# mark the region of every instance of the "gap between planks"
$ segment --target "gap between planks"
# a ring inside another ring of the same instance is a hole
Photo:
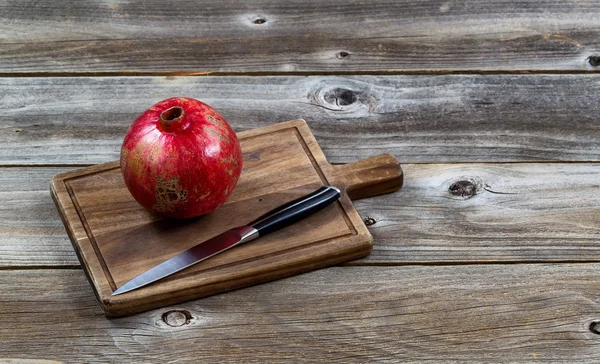
[[[226,71],[115,71],[81,72],[0,72],[0,77],[11,78],[32,78],[36,77],[41,78],[62,77],[66,78],[73,77],[142,77],[146,76],[167,77],[188,77],[193,76],[197,77],[208,76],[244,76],[257,77],[280,76],[417,76],[421,75],[425,76],[446,75],[600,75],[600,70],[415,70],[376,70],[374,71],[261,71]]]
[[[577,160],[524,160],[520,161],[511,161],[507,162],[501,161],[488,161],[490,162],[472,161],[461,162],[453,161],[444,161],[438,162],[434,161],[424,162],[419,162],[401,163],[401,165],[407,164],[416,165],[449,165],[458,164],[465,165],[488,164],[494,165],[499,164],[591,164],[598,163],[598,160],[585,160],[581,161]],[[88,164],[84,163],[80,164],[75,163],[69,164],[63,164],[59,163],[55,164],[49,163],[47,164],[0,164],[0,168],[48,168],[52,167],[67,168],[82,168],[97,165],[95,164]],[[347,163],[337,163],[335,162],[330,164],[335,166],[349,164]]]
[[[80,265],[72,264],[68,264],[64,265],[58,265],[54,266],[48,265],[42,265],[20,266],[0,266],[0,271],[8,271],[31,270],[80,270],[82,269]]]
[[[489,265],[541,265],[564,264],[593,264],[600,263],[600,260],[591,260],[587,261],[575,260],[564,260],[546,261],[533,260],[529,261],[474,261],[452,262],[385,262],[353,261],[324,268],[318,269],[343,268],[377,268],[413,266],[418,267],[451,266],[466,266]],[[44,270],[82,270],[81,265],[59,265],[55,266],[47,265],[33,265],[31,266],[0,266],[0,271]]]

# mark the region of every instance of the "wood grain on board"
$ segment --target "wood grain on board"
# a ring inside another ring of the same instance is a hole
[[[293,275],[363,257],[372,251],[372,237],[348,196],[355,198],[368,197],[396,191],[402,186],[402,171],[397,161],[390,155],[379,155],[350,165],[333,166],[328,163],[304,120],[295,120],[237,134],[244,155],[243,172],[232,194],[223,206],[211,213],[194,219],[179,220],[159,219],[136,202],[125,186],[118,161],[102,164],[65,173],[53,178],[51,192],[78,257],[107,316],[121,316]],[[334,185],[343,192],[340,200],[303,220],[251,243],[241,245],[143,288],[112,297],[115,290],[145,271],[182,252],[227,230],[248,224],[271,210],[311,192],[323,185]]]
[[[446,363],[523,363],[532,361],[570,363],[596,363],[598,358],[599,336],[593,332],[600,317],[600,264],[530,265],[498,265],[378,267],[344,267],[332,268],[123,318],[106,320],[96,302],[81,270],[0,270],[3,289],[0,305],[2,354],[9,357],[44,358],[72,362],[113,363],[115,358],[131,363],[164,362],[197,362],[199,357],[206,361],[222,363],[256,362],[307,363],[421,362],[434,360]]]
[[[0,116],[0,165],[93,164],[117,160],[123,138],[131,122],[143,111],[164,98],[183,95],[204,100],[220,111],[238,132],[292,119],[305,118],[331,163],[349,163],[378,154],[389,153],[397,156],[402,163],[444,162],[581,161],[600,161],[600,101],[600,83],[598,77],[573,75],[467,76],[446,76],[280,77],[129,77],[69,78],[0,78],[0,94],[3,111]]]
[[[391,264],[451,262],[600,261],[600,218],[597,208],[600,204],[600,165],[596,163],[542,163],[470,164],[402,164],[406,180],[402,190],[385,196],[367,198],[354,203],[374,238],[373,252],[367,257],[351,264]],[[64,266],[75,267],[79,264],[48,191],[49,180],[57,174],[76,169],[78,167],[11,167],[0,169],[0,183],[3,187],[0,196],[0,267]]]
[[[223,72],[253,73],[284,72],[379,72],[496,70],[513,71],[582,71],[599,69],[587,60],[600,52],[600,37],[597,2],[593,1],[528,0],[524,1],[449,1],[443,0],[421,1],[408,0],[344,1],[299,0],[282,2],[269,0],[235,1],[194,1],[178,0],[166,2],[161,0],[67,1],[39,2],[27,0],[0,2],[0,74],[103,72],[124,73],[147,72],[183,72],[200,73]]]

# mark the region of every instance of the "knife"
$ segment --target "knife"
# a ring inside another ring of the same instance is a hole
[[[113,292],[113,296],[128,292],[150,284],[232,248],[251,241],[297,222],[320,210],[339,199],[341,194],[338,188],[331,186],[324,186],[311,193],[285,204],[267,213],[248,225],[234,228],[195,246],[163,262],[132,279]]]

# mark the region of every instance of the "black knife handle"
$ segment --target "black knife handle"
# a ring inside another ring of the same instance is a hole
[[[290,202],[275,209],[257,220],[250,225],[258,231],[259,236],[263,236],[283,228],[303,219],[316,212],[322,209],[340,198],[340,190],[335,187],[329,186],[324,186],[307,195]]]

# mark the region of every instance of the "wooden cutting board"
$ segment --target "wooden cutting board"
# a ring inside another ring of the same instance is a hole
[[[211,214],[188,220],[165,220],[151,214],[133,199],[124,185],[117,161],[81,169],[55,176],[51,184],[52,195],[83,268],[104,311],[107,316],[120,316],[206,296],[301,273],[366,256],[372,251],[372,237],[350,200],[396,191],[402,186],[403,176],[399,163],[391,155],[381,155],[347,165],[332,166],[327,161],[305,121],[296,120],[238,133],[244,156],[242,176],[228,202]],[[303,221],[247,244],[235,248],[148,286],[118,296],[110,296],[114,290],[137,275],[178,253],[231,228],[246,224],[275,207],[328,184],[336,186],[343,192],[339,201]]]

